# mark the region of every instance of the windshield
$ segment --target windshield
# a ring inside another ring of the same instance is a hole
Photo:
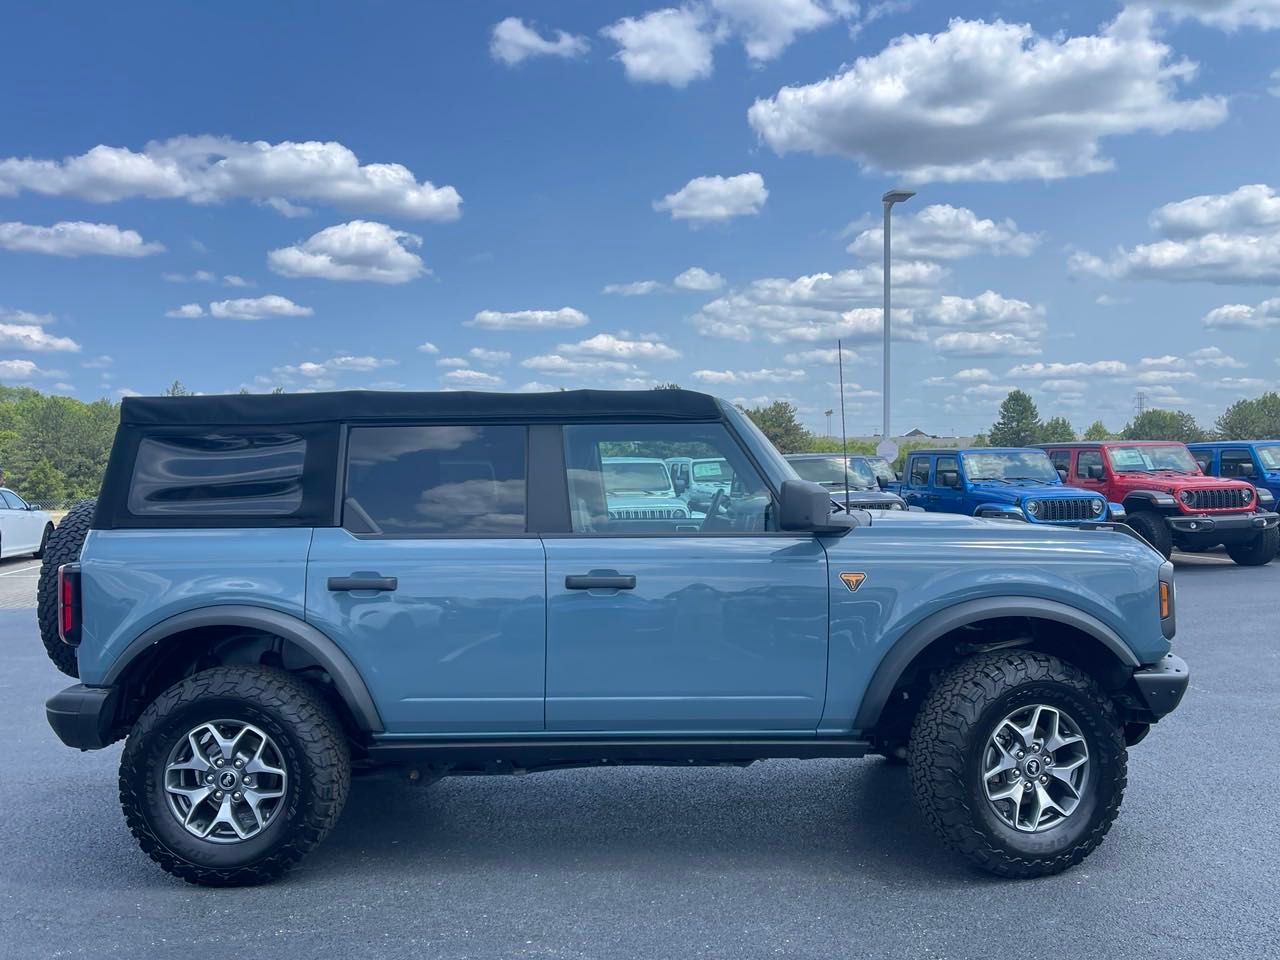
[[[714,483],[731,483],[733,478],[733,471],[727,461],[722,459],[695,461],[692,465],[692,476],[695,481]]]
[[[851,458],[851,464],[867,466],[872,473],[873,480],[883,480],[887,482],[896,481],[897,477],[890,462],[882,457],[875,456],[873,457],[861,457]]]
[[[1264,469],[1271,471],[1280,471],[1280,445],[1273,445],[1269,446],[1260,446],[1256,448],[1258,457]]]
[[[602,465],[606,493],[631,493],[670,494],[672,490],[670,479],[664,464],[658,461],[616,461],[604,460]]]
[[[1057,485],[1061,480],[1046,453],[1042,451],[1011,451],[1007,452],[984,452],[963,454],[962,459],[966,476],[972,482],[986,480],[1008,481],[1017,480],[1028,480]]]
[[[846,467],[843,457],[831,457],[818,459],[799,459],[791,461],[792,466],[802,479],[823,484],[841,487],[847,482],[852,487],[866,488],[875,486],[875,477],[867,465],[851,460]]]
[[[1198,465],[1186,447],[1178,443],[1153,445],[1118,446],[1106,448],[1112,468],[1117,472],[1140,472],[1164,470],[1196,474],[1200,473]]]

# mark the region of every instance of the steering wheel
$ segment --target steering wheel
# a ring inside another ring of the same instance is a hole
[[[719,512],[727,499],[727,496],[723,488],[717,488],[715,493],[707,508],[703,526],[709,521],[716,519]]]

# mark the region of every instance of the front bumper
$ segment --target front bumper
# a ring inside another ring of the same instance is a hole
[[[120,692],[118,687],[94,687],[78,684],[67,688],[50,698],[46,704],[47,719],[54,732],[65,745],[82,750],[101,749],[118,739],[114,731]]]
[[[1174,533],[1197,537],[1211,534],[1224,540],[1247,540],[1264,530],[1273,528],[1280,524],[1280,515],[1270,512],[1259,512],[1222,515],[1193,514],[1166,516],[1167,525]]]
[[[1185,661],[1173,654],[1167,654],[1162,660],[1151,666],[1135,671],[1133,678],[1138,697],[1153,721],[1165,716],[1178,706],[1189,684],[1189,668]]]

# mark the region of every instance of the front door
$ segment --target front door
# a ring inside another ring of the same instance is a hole
[[[828,629],[826,552],[815,536],[777,533],[773,500],[757,469],[722,424],[632,424],[566,426],[565,441],[572,534],[543,537],[547,558],[548,620],[546,723],[548,731],[693,734],[723,734],[814,730],[821,718],[825,697]],[[635,520],[657,512],[631,511],[611,518],[604,457],[661,457],[726,458],[735,482],[692,516]]]
[[[959,458],[955,456],[937,456],[934,472],[934,499],[932,509],[948,513],[964,513],[965,492],[960,472]],[[943,482],[954,477],[954,486]]]
[[[307,619],[337,642],[357,666],[377,704],[388,733],[459,735],[542,730],[545,682],[545,559],[540,539],[526,532],[526,428],[522,426],[355,426],[349,431],[342,527],[315,530],[307,574]]]

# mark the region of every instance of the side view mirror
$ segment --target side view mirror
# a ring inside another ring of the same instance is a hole
[[[672,478],[673,489],[677,495],[684,493],[688,486],[687,482],[680,475]]]
[[[823,533],[844,533],[857,524],[847,515],[832,514],[830,493],[818,483],[801,480],[785,480],[782,484],[779,501],[779,528],[784,531]]]
[[[946,470],[938,472],[938,485],[945,487],[955,489],[960,487],[960,481],[957,471]]]
[[[1099,480],[1104,479],[1104,471],[1102,465],[1093,465],[1088,468],[1088,475],[1090,479]]]
[[[1068,473],[1067,469],[1064,467],[1057,467],[1056,471],[1060,479],[1065,483],[1067,479]]]
[[[896,479],[900,482],[903,480],[903,472],[900,470],[896,470],[894,471]]]
[[[881,475],[876,475],[876,482],[879,489],[883,491],[887,489],[888,485],[888,481]]]

